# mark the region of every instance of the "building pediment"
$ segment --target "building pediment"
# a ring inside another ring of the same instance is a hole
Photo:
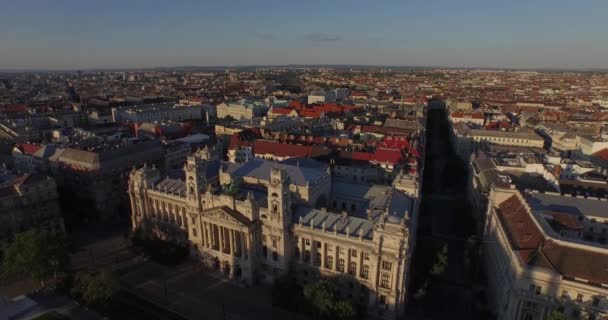
[[[202,212],[203,215],[214,219],[228,221],[237,224],[248,226],[252,225],[253,221],[241,213],[231,208],[226,206],[209,209]]]

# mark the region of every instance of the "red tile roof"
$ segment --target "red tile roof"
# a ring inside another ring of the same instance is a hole
[[[500,219],[505,230],[508,235],[512,249],[518,253],[523,263],[528,265],[534,253],[537,252],[544,240],[544,236],[538,228],[521,200],[517,195],[513,195],[499,205],[497,212]]]
[[[36,152],[40,149],[42,148],[42,146],[33,144],[25,143],[19,143],[21,144],[17,144],[17,148],[18,148],[25,154],[31,155],[32,154]]]
[[[24,104],[10,104],[2,107],[1,106],[1,110],[4,112],[11,113],[20,113],[27,112],[27,106]]]
[[[603,149],[594,153],[593,156],[597,157],[603,160],[608,161],[608,148],[604,148],[606,149]]]
[[[265,140],[255,140],[254,151],[255,155],[267,154],[271,154],[278,157],[303,157],[307,158],[311,157],[313,150],[313,146],[307,146],[292,144],[278,142]]]

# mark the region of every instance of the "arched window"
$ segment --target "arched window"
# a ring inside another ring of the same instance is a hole
[[[277,201],[273,201],[272,204],[272,213],[277,213],[278,211],[278,203]]]

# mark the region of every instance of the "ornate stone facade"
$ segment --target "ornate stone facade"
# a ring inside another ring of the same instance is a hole
[[[210,177],[207,169],[211,158],[206,149],[189,156],[184,168],[186,180],[161,179],[158,169],[146,167],[131,171],[129,189],[132,208],[133,229],[149,222],[165,236],[191,245],[193,255],[211,266],[223,271],[231,278],[250,285],[259,282],[271,283],[277,276],[288,273],[295,276],[298,282],[303,285],[328,277],[336,277],[342,286],[341,294],[367,310],[368,315],[393,319],[402,313],[406,298],[407,277],[413,245],[413,234],[409,231],[416,226],[417,200],[393,187],[367,186],[371,190],[365,193],[367,207],[353,212],[337,213],[313,206],[317,201],[301,195],[302,191],[314,184],[314,198],[324,197],[331,200],[331,178],[325,168],[319,168],[317,172],[299,171],[299,167],[269,162],[255,164],[258,182],[236,175],[228,175],[221,169],[220,178]],[[315,181],[308,181],[303,189],[297,186],[303,174],[305,178],[315,177]],[[268,165],[270,171],[259,171]]]

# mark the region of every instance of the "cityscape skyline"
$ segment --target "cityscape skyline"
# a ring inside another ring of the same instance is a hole
[[[109,69],[195,66],[308,65],[358,65],[469,68],[548,69],[608,69],[608,34],[601,13],[608,9],[608,4],[598,1],[571,3],[564,1],[518,1],[501,4],[474,0],[455,3],[440,1],[429,3],[419,1],[374,3],[334,1],[330,3],[312,2],[294,4],[271,1],[253,4],[245,2],[205,3],[185,1],[173,5],[155,1],[122,3],[109,0],[101,4],[66,1],[53,2],[27,1],[6,4],[0,14],[0,41],[8,45],[0,54],[0,69],[8,70],[31,69],[37,70]]]

